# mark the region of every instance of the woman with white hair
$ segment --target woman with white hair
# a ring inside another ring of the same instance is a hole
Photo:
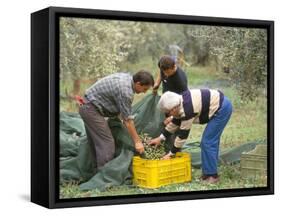
[[[161,141],[165,140],[177,131],[177,136],[171,151],[164,156],[163,159],[169,159],[174,154],[179,151],[187,139],[192,125],[194,123],[204,124],[208,123],[203,133],[201,143],[202,174],[202,180],[211,183],[216,183],[219,179],[217,170],[220,138],[223,131],[232,113],[232,105],[228,98],[219,90],[205,89],[195,89],[186,91],[181,95],[172,92],[165,92],[161,97],[158,104],[160,111],[172,116],[174,116],[172,120],[163,130],[160,136],[150,141],[150,144],[159,145]]]

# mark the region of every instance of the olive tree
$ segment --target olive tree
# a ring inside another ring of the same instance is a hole
[[[73,94],[79,93],[80,89],[80,83],[81,79],[89,79],[96,80],[101,77],[114,72],[118,70],[118,62],[120,62],[127,56],[126,47],[127,46],[123,38],[123,34],[119,32],[117,27],[115,29],[116,21],[109,22],[103,20],[68,18],[61,18],[60,23],[60,74],[61,78],[71,80],[73,81]]]
[[[238,88],[240,94],[244,100],[252,100],[257,96],[259,88],[266,88],[267,60],[267,37],[266,30],[262,29],[252,28],[221,27],[210,26],[195,26],[189,29],[191,35],[198,40],[202,40],[203,42],[208,44],[209,51],[209,55],[216,57],[220,61],[222,65],[229,67],[231,72],[230,74],[231,78]]]

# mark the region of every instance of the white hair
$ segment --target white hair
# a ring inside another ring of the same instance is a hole
[[[162,112],[166,113],[173,109],[175,107],[179,105],[180,105],[182,96],[178,94],[173,92],[167,91],[161,97],[158,103],[158,107]]]

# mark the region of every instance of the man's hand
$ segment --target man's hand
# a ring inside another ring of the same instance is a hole
[[[173,155],[174,154],[170,152],[161,158],[164,160],[166,160],[171,159],[171,158]]]
[[[140,141],[139,141],[135,143],[135,148],[138,153],[142,154],[144,151],[144,146],[142,142]]]
[[[135,149],[138,153],[142,154],[144,151],[144,146],[135,128],[134,123],[132,119],[128,119],[123,121],[125,122],[124,123],[127,128],[129,133],[134,141],[135,145]]]
[[[164,125],[167,125],[172,121],[173,117],[174,116],[169,116],[171,117],[167,117],[164,121]]]
[[[161,139],[162,138],[158,137],[153,139],[147,144],[152,145],[159,145],[161,143]]]

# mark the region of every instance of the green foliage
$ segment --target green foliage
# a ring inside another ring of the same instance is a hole
[[[127,42],[131,49],[128,50],[127,60],[132,63],[137,63],[141,59],[145,57],[149,57],[154,60],[158,60],[161,55],[168,54],[168,45],[173,43],[177,44],[182,37],[178,37],[182,32],[178,25],[164,24],[159,23],[135,22],[130,22],[126,23],[122,22],[124,23],[120,23],[127,32]]]
[[[210,55],[214,57],[222,66],[230,69],[230,75],[237,87],[241,96],[244,101],[253,100],[259,93],[260,88],[266,89],[267,59],[267,39],[266,30],[262,29],[244,28],[223,27],[207,26],[193,26],[188,29],[189,33],[188,34],[196,41],[195,44],[205,47]],[[198,47],[197,50],[201,50]]]
[[[264,90],[265,95],[267,70],[267,36],[266,29],[194,25],[172,24],[144,22],[104,20],[98,19],[61,18],[60,23],[60,74],[63,81],[67,80],[76,81],[81,79],[96,80],[109,74],[119,71],[124,71],[126,65],[133,64],[137,65],[144,58],[148,59],[156,65],[160,56],[164,54],[170,54],[168,48],[171,45],[177,45],[180,49],[184,50],[185,60],[192,65],[209,66],[214,63],[218,70],[223,68],[227,71],[230,71],[229,75],[233,82],[237,88],[242,101],[246,102],[253,99]],[[134,68],[134,72],[146,68]],[[79,90],[80,86],[78,81],[76,85]]]
[[[118,63],[122,61],[127,55],[127,46],[124,39],[124,35],[119,31],[118,24],[116,28],[117,21],[110,22],[102,20],[71,18],[61,18],[60,23],[60,72],[61,78],[66,79],[68,78],[73,79],[89,78],[87,79],[97,79],[118,70]]]

